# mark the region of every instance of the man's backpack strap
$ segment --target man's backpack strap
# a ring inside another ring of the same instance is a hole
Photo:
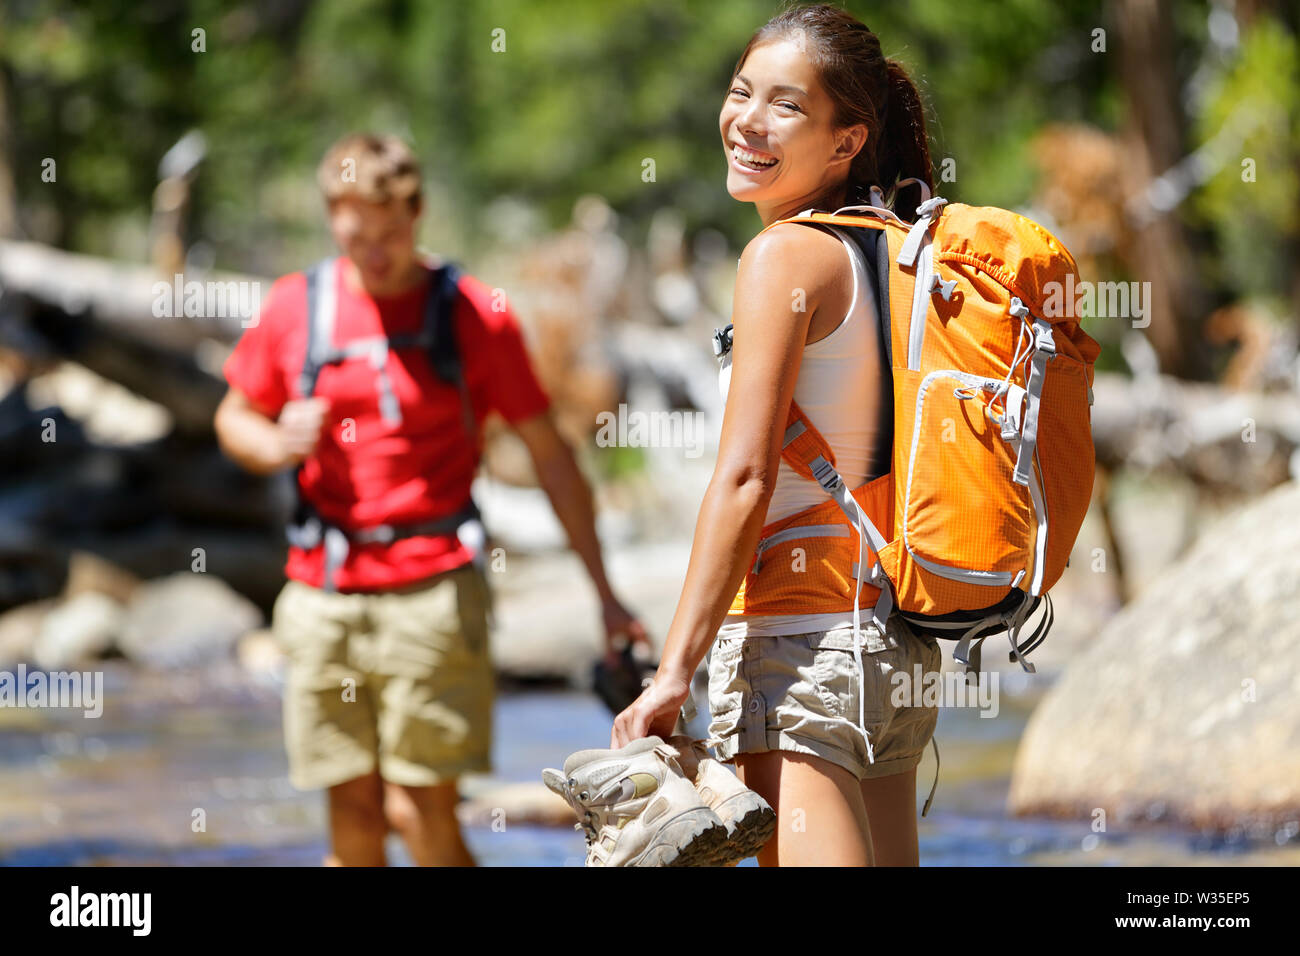
[[[299,390],[302,398],[310,398],[314,392],[320,370],[328,361],[333,348],[333,333],[336,311],[335,269],[337,257],[329,257],[317,263],[306,271],[306,283],[307,339],[302,370],[299,381]]]
[[[336,349],[333,339],[337,311],[335,273],[337,256],[320,261],[306,271],[307,313],[307,343],[299,383],[300,395],[305,398],[313,395],[322,367],[354,353],[369,355],[375,362],[382,409],[387,420],[400,421],[400,414],[387,377],[384,358],[372,354],[374,343],[369,340],[353,342],[347,349]],[[478,453],[479,439],[477,424],[464,375],[460,350],[455,336],[454,316],[459,294],[460,271],[454,264],[446,263],[436,271],[431,292],[427,297],[422,332],[417,340],[393,340],[393,348],[417,343],[427,349],[436,377],[456,387],[460,394],[466,432]]]
[[[444,263],[434,276],[432,291],[426,301],[425,322],[425,332],[430,343],[431,357],[435,372],[440,379],[454,385],[461,377],[461,363],[455,335],[454,320],[454,310],[459,291],[460,271],[453,263]]]
[[[425,333],[431,343],[430,356],[435,373],[439,379],[456,387],[460,393],[463,419],[467,435],[471,440],[477,457],[479,450],[479,431],[464,373],[459,344],[456,339],[454,320],[455,308],[459,298],[460,269],[448,261],[442,265],[434,279],[434,286],[427,300],[425,319]]]
[[[479,435],[456,339],[454,320],[459,294],[460,271],[449,262],[436,271],[426,304],[420,335],[390,340],[374,337],[355,340],[340,348],[333,343],[336,316],[336,256],[320,261],[306,271],[307,341],[299,385],[302,398],[313,395],[321,368],[351,357],[369,357],[375,369],[381,410],[386,420],[400,421],[400,414],[386,369],[389,348],[418,347],[426,351],[437,378],[457,387],[461,398],[466,429],[477,458],[480,452]],[[461,524],[480,519],[472,499],[456,513],[434,521],[411,525],[381,525],[345,530],[324,520],[301,492],[302,464],[295,471],[296,508],[286,530],[290,544],[308,551],[324,543],[326,547],[325,590],[333,590],[335,573],[345,560],[352,543],[388,542],[405,537],[454,533]]]

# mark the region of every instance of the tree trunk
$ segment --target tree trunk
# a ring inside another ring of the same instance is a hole
[[[1127,153],[1131,160],[1122,167],[1130,180],[1124,192],[1129,196],[1139,196],[1154,179],[1183,159],[1186,153],[1185,117],[1179,94],[1177,74],[1172,46],[1173,26],[1170,4],[1165,0],[1117,0],[1116,9],[1120,49],[1120,77],[1128,104]],[[1210,352],[1201,334],[1201,324],[1211,310],[1210,295],[1199,275],[1189,235],[1175,212],[1151,210],[1134,222],[1135,281],[1150,282],[1147,334],[1160,359],[1161,371],[1187,379],[1207,379],[1211,372]]]

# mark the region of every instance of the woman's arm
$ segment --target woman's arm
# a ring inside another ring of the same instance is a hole
[[[734,339],[731,376],[720,439],[718,460],[699,513],[686,578],[653,685],[614,721],[612,747],[652,734],[670,735],[678,710],[687,697],[692,676],[711,644],[752,561],[776,479],[785,425],[810,324],[821,301],[842,277],[844,258],[838,239],[806,226],[789,225],[761,233],[747,247],[740,261],[733,307]]]

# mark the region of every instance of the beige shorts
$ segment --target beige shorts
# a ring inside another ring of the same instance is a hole
[[[448,782],[465,772],[488,772],[490,765],[494,679],[488,652],[487,614],[490,597],[484,575],[470,564],[413,588],[379,593],[329,593],[290,579],[275,602],[271,628],[288,658],[283,714],[291,782],[300,789],[327,788],[378,770],[383,779],[400,785],[423,786]]]
[[[899,671],[911,675],[919,663],[923,673],[940,670],[942,653],[936,640],[918,635],[897,614],[888,619],[884,636],[873,623],[866,623],[861,658],[866,680],[865,724],[875,760],[871,763],[862,733],[858,729],[860,679],[854,659],[851,627],[802,634],[717,640],[709,662],[710,737],[722,740],[715,747],[719,760],[730,761],[738,754],[783,750],[821,757],[849,771],[858,779],[888,776],[914,769],[934,734],[938,715],[937,707],[895,706],[891,675]]]

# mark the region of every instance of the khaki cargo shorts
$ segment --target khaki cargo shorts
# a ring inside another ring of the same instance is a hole
[[[494,678],[489,658],[487,616],[490,596],[484,575],[470,564],[408,589],[378,593],[329,593],[290,579],[275,602],[272,621],[274,636],[289,658],[282,711],[291,782],[299,789],[326,788],[378,770],[385,781],[408,786],[438,785],[466,772],[488,772],[490,764]]]
[[[919,635],[895,614],[888,619],[884,636],[872,622],[864,623],[865,641],[860,653],[866,681],[865,724],[875,759],[870,763],[862,733],[857,728],[860,682],[854,658],[851,626],[828,631],[770,637],[722,638],[714,644],[709,664],[710,738],[722,740],[714,748],[720,760],[732,761],[737,754],[782,750],[818,756],[847,770],[859,779],[888,776],[915,769],[934,734],[938,715],[937,707],[895,706],[891,675],[900,671],[912,676],[918,663],[924,674],[941,669],[941,651],[935,639]]]

